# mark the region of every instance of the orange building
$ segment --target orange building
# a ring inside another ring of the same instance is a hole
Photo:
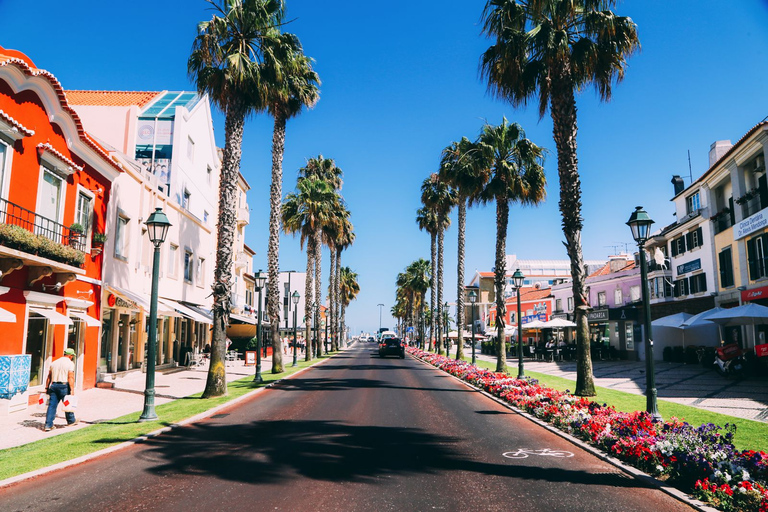
[[[112,182],[122,171],[96,141],[85,132],[77,115],[68,105],[63,89],[53,74],[38,68],[25,54],[0,47],[0,332],[0,414],[24,408],[37,393],[43,391],[49,364],[69,347],[76,351],[76,388],[81,389],[95,386],[100,337],[102,255],[105,215]]]
[[[540,288],[536,286],[522,287],[520,291],[521,313],[523,327],[527,323],[534,320],[539,320],[543,322],[550,320],[553,309],[553,299],[550,288]],[[505,320],[506,326],[511,327],[517,327],[517,295],[513,296],[505,300],[505,305],[506,309]],[[494,307],[489,310],[491,326],[495,326],[496,314],[496,308]],[[493,333],[493,327],[490,332]]]

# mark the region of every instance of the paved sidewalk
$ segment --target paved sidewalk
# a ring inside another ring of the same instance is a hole
[[[764,422],[768,421],[768,381],[764,379],[760,380],[735,380],[720,376],[714,369],[706,369],[699,365],[661,362],[656,362],[655,367],[657,392],[660,399],[695,407],[731,416]],[[645,363],[631,361],[593,361],[593,370],[596,386],[618,390],[639,395],[645,395]],[[576,381],[576,363],[571,361],[555,362],[534,361],[526,358],[523,365],[526,370],[560,377]],[[506,361],[511,373],[517,374],[517,358]],[[495,363],[496,357],[477,353],[476,358]],[[471,355],[471,350],[464,354]]]
[[[78,393],[78,408],[76,416],[80,423],[75,426],[67,426],[61,406],[51,432],[43,432],[47,406],[30,406],[26,411],[9,414],[0,418],[0,450],[36,441],[135,412],[137,419],[143,409],[146,374],[140,371],[132,371],[112,380],[108,375],[106,382],[114,382],[115,387],[111,389],[94,388]],[[206,386],[207,365],[191,369],[177,368],[170,372],[157,372],[155,378],[155,406],[183,397],[202,392]],[[255,375],[255,368],[251,366],[245,367],[243,361],[227,362],[227,382]],[[271,357],[262,359],[262,374],[271,371]]]

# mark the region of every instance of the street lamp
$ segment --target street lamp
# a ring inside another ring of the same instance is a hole
[[[476,364],[475,341],[475,303],[477,299],[477,293],[473,290],[471,290],[468,295],[469,295],[469,300],[471,304],[472,315],[472,324],[471,328],[472,336],[472,364],[474,365]]]
[[[382,313],[384,305],[385,304],[377,304],[377,305],[380,309],[380,316],[379,331],[379,335],[381,334],[382,320]],[[402,332],[401,335],[402,337]]]
[[[523,285],[525,276],[524,275],[519,268],[512,274],[512,279],[517,292],[517,331],[518,345],[517,349],[518,355],[518,379],[524,378],[523,350],[522,341],[522,331],[521,326],[522,322],[521,311],[521,301],[520,292]]]
[[[147,365],[144,405],[143,411],[139,419],[140,422],[153,420],[157,419],[154,405],[155,393],[155,365],[157,337],[157,311],[160,258],[160,245],[164,242],[171,224],[161,208],[157,208],[146,221],[149,239],[154,245],[153,266],[151,292]]]
[[[294,344],[293,351],[293,361],[292,365],[293,367],[297,366],[297,306],[300,299],[300,294],[295,290],[291,296],[292,302],[294,306],[294,313],[293,317],[294,329],[293,328],[294,333],[293,340]]]
[[[626,224],[631,228],[633,238],[638,245],[641,269],[641,286],[644,309],[646,360],[646,410],[652,417],[654,421],[661,421],[662,418],[657,409],[657,392],[655,384],[652,331],[647,274],[647,263],[644,250],[644,246],[650,235],[650,227],[654,222],[642,208],[638,205]]]
[[[263,378],[261,374],[262,367],[261,358],[261,338],[262,334],[261,330],[262,314],[262,288],[266,285],[267,276],[260,270],[254,275],[255,281],[255,287],[258,292],[258,310],[257,331],[256,335],[257,341],[257,352],[256,371],[254,381],[259,383],[263,382]]]

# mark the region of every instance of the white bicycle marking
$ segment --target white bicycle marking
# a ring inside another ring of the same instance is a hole
[[[538,450],[518,449],[519,450],[502,453],[502,455],[507,458],[516,459],[520,459],[527,458],[531,455],[548,456],[558,458],[569,458],[575,455],[571,452],[559,450],[542,449]]]

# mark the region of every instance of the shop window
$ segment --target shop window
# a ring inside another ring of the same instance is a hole
[[[691,294],[694,294],[704,292],[707,290],[706,279],[706,274],[702,273],[690,277],[688,281],[689,281],[689,290]]]
[[[749,272],[749,276],[750,280],[756,280],[766,276],[766,254],[765,249],[768,242],[768,234],[763,234],[747,240],[747,252]]]
[[[721,288],[729,287],[734,285],[734,280],[732,258],[732,252],[731,247],[727,247],[719,253],[718,257],[719,261],[720,282]]]

